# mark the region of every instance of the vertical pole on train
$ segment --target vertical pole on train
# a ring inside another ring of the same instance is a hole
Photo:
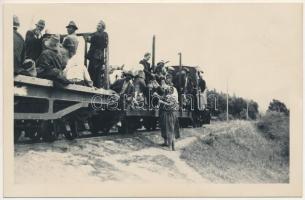
[[[154,72],[155,70],[155,35],[153,35],[152,48],[152,68]]]
[[[105,77],[104,75],[105,81],[105,89],[109,89],[110,85],[109,87],[109,41],[108,39],[108,44],[106,49],[106,53],[105,68]]]
[[[201,101],[202,102],[200,93],[203,92],[199,87],[199,76],[198,67],[196,67],[196,93],[197,103],[197,107],[200,111],[202,109],[201,105],[202,105]]]
[[[87,50],[88,46],[87,45],[87,41],[85,37],[83,36],[85,43],[85,45],[84,49],[85,47],[84,52],[84,64],[88,69],[87,62]]]

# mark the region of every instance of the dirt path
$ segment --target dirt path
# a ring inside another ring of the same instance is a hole
[[[176,151],[171,151],[167,148],[159,146],[163,142],[159,131],[149,132],[140,132],[133,135],[115,135],[78,139],[72,141],[62,140],[53,143],[27,144],[15,144],[15,183],[73,183],[77,182],[90,183],[109,183],[113,182],[128,183],[146,183],[155,181],[160,182],[191,183],[283,183],[289,182],[289,166],[281,161],[280,157],[275,157],[272,141],[267,140],[256,130],[253,122],[245,121],[233,121],[229,123],[216,123],[195,129],[182,129],[182,138],[176,142]]]
[[[158,131],[142,133],[137,133],[133,135],[121,136],[116,135],[112,136],[99,137],[79,139],[72,141],[63,140],[55,142],[51,144],[44,143],[36,144],[19,144],[15,145],[15,179],[16,183],[25,183],[29,181],[32,183],[51,182],[73,182],[77,181],[86,182],[113,182],[117,181],[124,182],[147,182],[156,180],[165,182],[169,181],[182,182],[205,182],[207,181],[184,161],[180,159],[181,150],[199,137],[204,137],[204,128],[198,129],[183,129],[183,138],[178,140],[176,146],[177,151],[170,151],[166,148],[159,145],[163,142]]]

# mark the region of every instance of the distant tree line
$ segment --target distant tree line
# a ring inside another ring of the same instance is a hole
[[[236,95],[231,96],[229,94],[228,101],[229,115],[229,119],[246,119],[247,117],[247,102],[248,104],[248,115],[249,119],[257,119],[258,115],[258,103],[253,100],[247,100],[241,97],[237,97]],[[227,98],[226,93],[221,92],[217,92],[214,88],[214,90],[209,90],[207,94],[208,98],[208,107],[211,111],[211,115],[216,117],[221,120],[225,120],[226,118],[227,106]]]
[[[273,111],[274,112],[279,112],[284,114],[288,116],[289,115],[289,111],[285,104],[282,102],[278,100],[274,99],[270,102],[267,112]]]

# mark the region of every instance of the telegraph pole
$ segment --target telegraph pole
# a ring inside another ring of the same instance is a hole
[[[229,107],[228,99],[229,101],[228,96],[228,81],[227,79],[226,85],[227,91],[226,100],[227,106],[226,107],[226,111],[227,123],[229,120],[229,109],[228,111]]]
[[[182,94],[182,87],[181,89],[182,78],[180,74],[179,76],[179,81],[178,79],[179,83],[179,90],[180,94],[179,98],[181,99],[179,99],[180,105],[180,109],[182,109],[183,102],[181,101],[183,101]],[[182,67],[182,53],[180,52],[178,53],[179,57],[179,70],[181,73]]]
[[[246,116],[247,121],[249,118],[249,102],[247,100],[247,103]]]
[[[109,41],[106,49],[106,60],[104,61],[105,65],[104,80],[105,78],[105,89],[109,89],[110,85],[109,76]]]

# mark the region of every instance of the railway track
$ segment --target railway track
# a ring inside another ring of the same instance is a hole
[[[118,131],[119,130],[112,129],[114,130],[111,130],[107,133],[99,132],[101,133],[94,134],[89,131],[82,131],[78,137],[73,139],[74,140],[83,140],[97,138],[109,136],[119,136],[130,135],[135,134],[133,133],[123,134]],[[23,132],[18,141],[15,142],[16,145],[20,145],[42,143],[50,143],[43,140],[42,138],[38,140],[31,140],[31,139],[24,136],[26,134],[24,133]],[[63,133],[59,134],[57,141],[58,140],[71,140],[67,138],[66,138]],[[144,133],[149,132],[152,130],[140,129],[138,130],[136,130],[135,133],[140,133]],[[160,131],[159,127],[152,131]]]

